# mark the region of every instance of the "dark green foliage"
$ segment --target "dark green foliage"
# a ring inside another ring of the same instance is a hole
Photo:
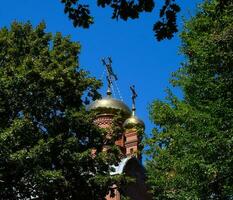
[[[232,91],[233,83],[233,3],[228,1],[227,6],[219,7],[221,1],[213,0],[204,2],[197,15],[185,23],[185,28],[181,35],[182,41],[182,46],[181,51],[186,56],[186,61],[180,69],[174,75],[171,81],[174,86],[180,86],[184,93],[184,97],[181,101],[168,90],[168,97],[166,102],[156,101],[151,105],[150,112],[151,119],[159,127],[153,131],[153,136],[147,141],[150,147],[147,153],[153,158],[147,164],[149,182],[155,199],[232,199],[233,195],[233,95]]]
[[[113,10],[112,19],[118,20],[119,18],[126,21],[129,19],[138,19],[141,13],[148,12],[152,13],[156,4],[156,0],[97,0],[97,6],[104,8],[109,6]],[[180,11],[180,7],[176,0],[163,0],[164,3],[159,13],[160,13],[159,20],[155,22],[153,26],[153,30],[155,34],[155,36],[158,41],[166,39],[171,39],[178,30],[177,27],[177,15]],[[73,23],[74,27],[78,27],[89,28],[90,25],[94,23],[94,18],[91,14],[90,9],[88,4],[84,4],[79,2],[79,0],[60,0],[60,2],[64,4],[64,12],[68,14],[69,19],[71,19]],[[216,6],[216,12],[220,12],[231,3],[231,0],[220,0]]]
[[[139,18],[140,14],[144,12],[152,12],[154,8],[155,4],[155,0],[97,0],[97,5],[102,8],[109,7],[113,10],[112,18],[118,20],[119,18],[125,21],[129,19],[135,19]],[[179,5],[173,0],[165,0],[164,4],[160,11],[160,20],[155,23],[153,30],[158,41],[166,38],[171,39],[177,31],[176,17],[180,9]],[[93,16],[90,15],[89,5],[85,4],[81,4],[78,0],[59,0],[65,5],[64,12],[68,13],[68,17],[73,21],[73,25],[76,27],[90,28],[88,27],[93,23]]]
[[[173,37],[174,33],[175,33],[178,31],[176,22],[176,18],[177,14],[180,10],[180,7],[176,4],[169,0],[166,0],[164,5],[161,9],[160,12],[160,16],[161,20],[155,23],[153,29],[153,30],[158,41],[165,39],[165,38],[170,39]]]
[[[100,87],[101,83],[93,78],[89,77],[88,73],[80,68],[77,60],[80,49],[80,44],[70,41],[70,37],[63,37],[59,32],[54,36],[44,32],[46,26],[42,23],[34,29],[30,23],[22,24],[14,22],[9,29],[5,28],[0,30],[0,156],[0,197],[5,200],[34,198],[39,199],[103,199],[110,186],[116,182],[119,186],[122,181],[121,177],[109,177],[110,166],[119,162],[118,149],[110,143],[111,148],[108,153],[100,152],[105,138],[105,133],[92,124],[93,114],[86,112],[82,99],[84,93],[91,92],[94,99],[100,97],[96,90]],[[93,149],[97,150],[95,156],[91,153]]]

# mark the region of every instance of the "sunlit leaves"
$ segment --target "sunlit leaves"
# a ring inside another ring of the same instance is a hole
[[[232,27],[233,4],[228,1],[227,5],[219,12],[219,6],[223,1],[214,0],[203,3],[197,15],[185,23],[185,28],[181,35],[182,41],[182,52],[185,56],[185,62],[179,70],[173,74],[171,82],[174,86],[179,86],[183,91],[184,98],[180,100],[168,91],[168,96],[167,101],[154,101],[150,108],[150,114],[152,121],[158,126],[153,130],[152,137],[148,139],[149,150],[147,152],[152,159],[147,165],[149,182],[154,195],[154,199],[231,199],[233,192],[232,182],[233,178],[233,161],[232,156],[233,138],[233,101],[232,91],[233,85],[232,50],[232,46],[233,39],[231,35]]]
[[[0,29],[0,114],[1,118],[0,123],[0,199],[29,199],[33,198],[42,199],[96,199],[104,197],[109,192],[109,185],[120,182],[123,177],[110,177],[110,171],[112,170],[110,166],[119,162],[119,152],[113,143],[109,144],[111,150],[105,154],[101,152],[105,137],[105,133],[93,124],[94,114],[86,111],[83,101],[84,94],[92,91],[93,96],[87,96],[91,100],[100,96],[97,90],[102,84],[94,78],[89,76],[88,72],[80,68],[78,61],[78,55],[80,51],[80,44],[71,41],[69,36],[63,37],[61,33],[53,35],[45,32],[45,26],[44,22],[34,28],[29,22],[25,24],[15,22],[8,28]],[[95,157],[91,153],[93,149],[97,150]]]

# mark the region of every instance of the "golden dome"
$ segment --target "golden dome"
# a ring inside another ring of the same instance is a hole
[[[133,114],[133,115],[124,122],[123,127],[126,128],[130,128],[138,126],[144,128],[145,128],[145,126],[144,122],[137,117]]]
[[[124,115],[130,116],[131,114],[131,112],[128,106],[122,101],[115,99],[110,96],[108,96],[99,100],[94,100],[96,101],[92,102],[88,108],[88,110],[96,110],[102,112],[104,114],[103,112],[109,113],[114,113],[114,111],[122,111]]]

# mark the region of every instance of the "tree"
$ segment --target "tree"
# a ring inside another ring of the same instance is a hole
[[[120,177],[111,177],[109,173],[113,164],[117,164],[119,160],[118,151],[113,144],[108,153],[101,151],[106,134],[92,123],[94,114],[86,112],[83,100],[84,94],[91,93],[94,100],[99,97],[97,90],[102,84],[94,78],[90,77],[86,71],[80,69],[78,62],[78,55],[80,51],[80,44],[70,41],[70,37],[63,37],[59,32],[54,36],[49,33],[45,33],[45,24],[41,23],[34,29],[30,23],[22,24],[14,22],[9,29],[3,27],[0,31],[0,128],[0,193],[1,199],[63,199],[102,199],[108,192],[110,186],[125,180]]]
[[[130,0],[97,0],[97,6],[102,8],[109,7],[113,10],[112,19],[117,19],[115,20],[121,19],[125,21],[129,19],[138,19],[140,16],[140,14],[145,12],[150,13],[153,11],[156,4],[156,0],[136,0],[138,1]],[[165,0],[163,5],[160,10],[159,19],[153,26],[153,30],[155,34],[156,39],[159,41],[166,39],[171,39],[178,30],[177,25],[177,15],[180,11],[180,7],[176,0]],[[94,23],[94,18],[91,14],[91,12],[88,4],[83,4],[76,0],[60,0],[64,5],[64,12],[68,14],[69,19],[71,19],[73,23],[74,27],[78,27],[89,28],[90,25]],[[219,10],[223,9],[231,0],[221,0],[216,7]]]
[[[155,5],[155,0],[140,0],[136,1],[132,0],[97,0],[97,6],[104,8],[109,6],[113,11],[112,18],[118,20],[119,18],[126,21],[130,18],[131,19],[135,19],[139,18],[140,14],[144,12],[152,12]],[[166,38],[171,39],[176,32],[178,31],[176,21],[177,14],[180,10],[179,5],[173,0],[166,0],[160,11],[160,20],[154,24],[153,29],[155,33],[155,37],[159,40],[165,39]],[[89,5],[80,3],[78,0],[60,0],[64,5],[64,12],[67,13],[69,18],[73,21],[73,26],[78,27],[89,28],[90,25],[94,23],[94,19],[90,12]]]
[[[172,86],[178,86],[183,90],[184,98],[180,99],[168,91],[167,101],[161,101],[157,100],[150,106],[150,117],[157,126],[153,131],[152,137],[146,140],[150,148],[147,152],[151,159],[147,164],[148,174],[148,181],[155,199],[232,199],[233,195],[233,138],[233,95],[232,91],[233,85],[233,58],[232,54],[233,50],[233,3],[229,2],[223,9],[217,10],[218,0],[205,1],[195,16],[185,23],[185,28],[181,35],[182,42],[182,46],[181,50],[186,59],[181,68],[176,72],[171,80]]]

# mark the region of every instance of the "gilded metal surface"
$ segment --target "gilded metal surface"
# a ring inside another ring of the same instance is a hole
[[[144,122],[137,117],[133,115],[125,121],[123,125],[123,127],[126,127],[130,125],[138,125],[143,127],[144,129],[145,125]]]
[[[100,109],[100,108],[104,110],[105,109],[114,109],[119,110],[123,112],[128,115],[131,115],[131,112],[128,106],[121,101],[110,97],[105,97],[105,98],[98,100],[94,101],[89,107],[88,110],[91,110]]]

